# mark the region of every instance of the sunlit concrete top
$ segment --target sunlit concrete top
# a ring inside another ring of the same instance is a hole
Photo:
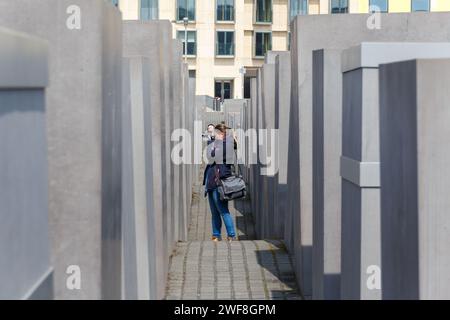
[[[362,42],[361,44],[349,48],[343,51],[342,56],[342,72],[347,72],[361,68],[378,68],[380,64],[397,62],[407,60],[422,58],[450,58],[450,43],[446,42],[435,42],[431,43],[421,42]]]

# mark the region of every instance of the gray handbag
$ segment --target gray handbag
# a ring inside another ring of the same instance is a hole
[[[237,175],[233,175],[222,179],[219,179],[218,184],[218,190],[220,197],[221,201],[228,201],[243,198],[246,196],[246,186],[245,182],[242,177],[243,176]]]

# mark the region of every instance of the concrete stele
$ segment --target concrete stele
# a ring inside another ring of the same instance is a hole
[[[367,22],[371,15],[367,14],[307,15],[297,16],[291,24],[292,39],[291,43],[292,79],[290,122],[289,162],[288,166],[289,176],[289,197],[291,201],[289,210],[293,217],[295,230],[293,242],[298,244],[294,250],[297,279],[306,297],[312,296],[312,261],[311,257],[313,241],[313,209],[312,182],[313,178],[312,159],[312,73],[312,51],[321,48],[342,50],[364,41],[425,41],[429,42],[450,41],[450,36],[447,31],[450,27],[450,13],[429,13],[425,14],[417,12],[415,13],[397,13],[381,14],[381,29],[373,29],[367,28]]]
[[[55,299],[117,299],[121,297],[121,203],[121,132],[120,128],[121,118],[122,21],[120,11],[110,3],[102,0],[44,0],[40,1],[18,0],[0,0],[0,25],[41,37],[49,42],[49,85],[46,91],[46,109],[49,174],[49,213],[52,263],[55,269],[54,276]],[[81,287],[74,291],[66,285],[73,265],[81,271]]]
[[[313,235],[312,268],[313,299],[340,299],[340,279],[341,261],[340,257],[341,245],[341,196],[340,163],[342,135],[342,102],[342,89],[341,56],[340,50],[317,50],[313,52]]]
[[[48,47],[46,42],[36,37],[6,29],[0,27],[0,151],[0,220],[0,250],[1,254],[0,265],[0,299],[53,299],[53,268],[50,263],[50,252],[48,206],[48,163],[47,154],[45,90],[48,85]]]
[[[439,299],[450,300],[450,279],[448,271],[450,267],[450,257],[448,253],[450,240],[450,216],[448,216],[450,183],[448,164],[450,162],[449,141],[450,132],[448,124],[450,120],[448,104],[450,97],[448,86],[450,82],[450,60],[415,60],[382,65],[379,72],[380,84],[380,115],[381,201],[382,277],[383,299]]]
[[[450,43],[363,43],[357,46],[347,49],[342,54],[343,90],[343,117],[341,170],[342,182],[342,198],[341,293],[343,299],[381,299],[381,286],[371,284],[373,277],[378,275],[381,267],[380,192],[380,184],[379,167],[380,163],[379,146],[379,91],[378,64],[387,63],[416,58],[435,58],[450,57]]]

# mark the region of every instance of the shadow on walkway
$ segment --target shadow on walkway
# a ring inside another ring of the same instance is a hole
[[[301,298],[297,289],[292,261],[282,241],[278,240],[257,240],[249,199],[236,200],[229,203],[229,208],[235,222],[238,240],[231,243],[225,241],[215,242],[211,241],[211,215],[207,198],[205,198],[200,176],[194,187],[191,216],[187,242],[179,242],[171,260],[166,299],[200,299],[223,300],[245,299],[258,300],[269,300],[288,299],[297,300]],[[221,234],[226,236],[224,225]]]

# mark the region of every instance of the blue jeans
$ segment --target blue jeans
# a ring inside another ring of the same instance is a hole
[[[212,222],[213,236],[216,237],[221,238],[222,218],[225,225],[227,231],[228,237],[236,237],[235,230],[233,220],[228,208],[228,201],[221,201],[219,193],[217,189],[215,189],[208,192],[208,198],[210,206],[212,217]]]

